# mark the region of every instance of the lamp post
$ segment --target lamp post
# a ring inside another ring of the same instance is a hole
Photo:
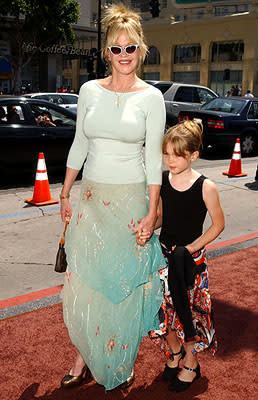
[[[101,56],[101,9],[102,5],[101,4],[101,0],[98,0],[98,11],[97,28],[98,26],[97,35],[97,72],[97,78],[101,78],[103,73],[103,68]]]

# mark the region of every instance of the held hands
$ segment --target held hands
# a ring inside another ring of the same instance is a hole
[[[136,226],[132,232],[132,234],[136,234],[136,241],[138,245],[144,246],[145,245],[147,240],[149,240],[153,233],[155,225],[156,220],[157,219],[149,216],[147,216],[142,219],[137,221],[140,225]]]

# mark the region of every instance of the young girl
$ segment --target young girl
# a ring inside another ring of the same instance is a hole
[[[198,158],[202,135],[202,123],[195,121],[186,121],[170,128],[164,137],[162,147],[165,165],[169,168],[163,173],[163,177],[158,212],[158,218],[155,228],[161,227],[160,242],[169,268],[160,271],[160,275],[163,285],[164,299],[160,312],[160,331],[151,331],[150,336],[153,341],[164,349],[168,359],[163,375],[164,380],[170,382],[169,390],[176,392],[181,392],[187,389],[200,375],[200,368],[197,358],[197,353],[209,348],[212,354],[216,353],[217,345],[212,315],[210,295],[208,287],[208,274],[205,255],[205,246],[217,237],[224,230],[224,217],[215,184],[192,168],[192,163]],[[208,210],[212,223],[206,231],[202,234],[204,219]],[[179,366],[180,359],[184,359],[184,366],[180,371]],[[141,234],[141,240],[148,240],[148,235]]]

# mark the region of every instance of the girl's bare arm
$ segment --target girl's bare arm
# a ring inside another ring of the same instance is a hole
[[[195,252],[205,246],[216,238],[223,230],[225,225],[224,214],[221,206],[217,189],[215,184],[211,180],[206,179],[203,184],[203,198],[205,203],[212,222],[209,228],[199,237],[189,245],[185,246],[192,255]]]

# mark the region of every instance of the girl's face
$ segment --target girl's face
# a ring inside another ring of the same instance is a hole
[[[134,53],[130,55],[126,53],[125,49],[123,49],[120,55],[114,55],[108,48],[107,53],[107,57],[111,64],[112,68],[112,72],[116,71],[116,72],[124,75],[128,75],[132,73],[135,73],[139,62],[140,56],[140,51],[138,47]],[[112,43],[111,46],[120,46],[124,48],[129,45],[137,45],[138,43],[133,43],[125,32],[126,31],[121,31],[116,41],[116,43]]]
[[[198,157],[198,151],[197,151],[193,153],[186,152],[186,154],[184,157],[176,155],[174,152],[173,147],[171,143],[167,143],[166,150],[164,154],[164,161],[165,163],[172,175],[177,175],[190,169],[192,161],[195,161]]]

